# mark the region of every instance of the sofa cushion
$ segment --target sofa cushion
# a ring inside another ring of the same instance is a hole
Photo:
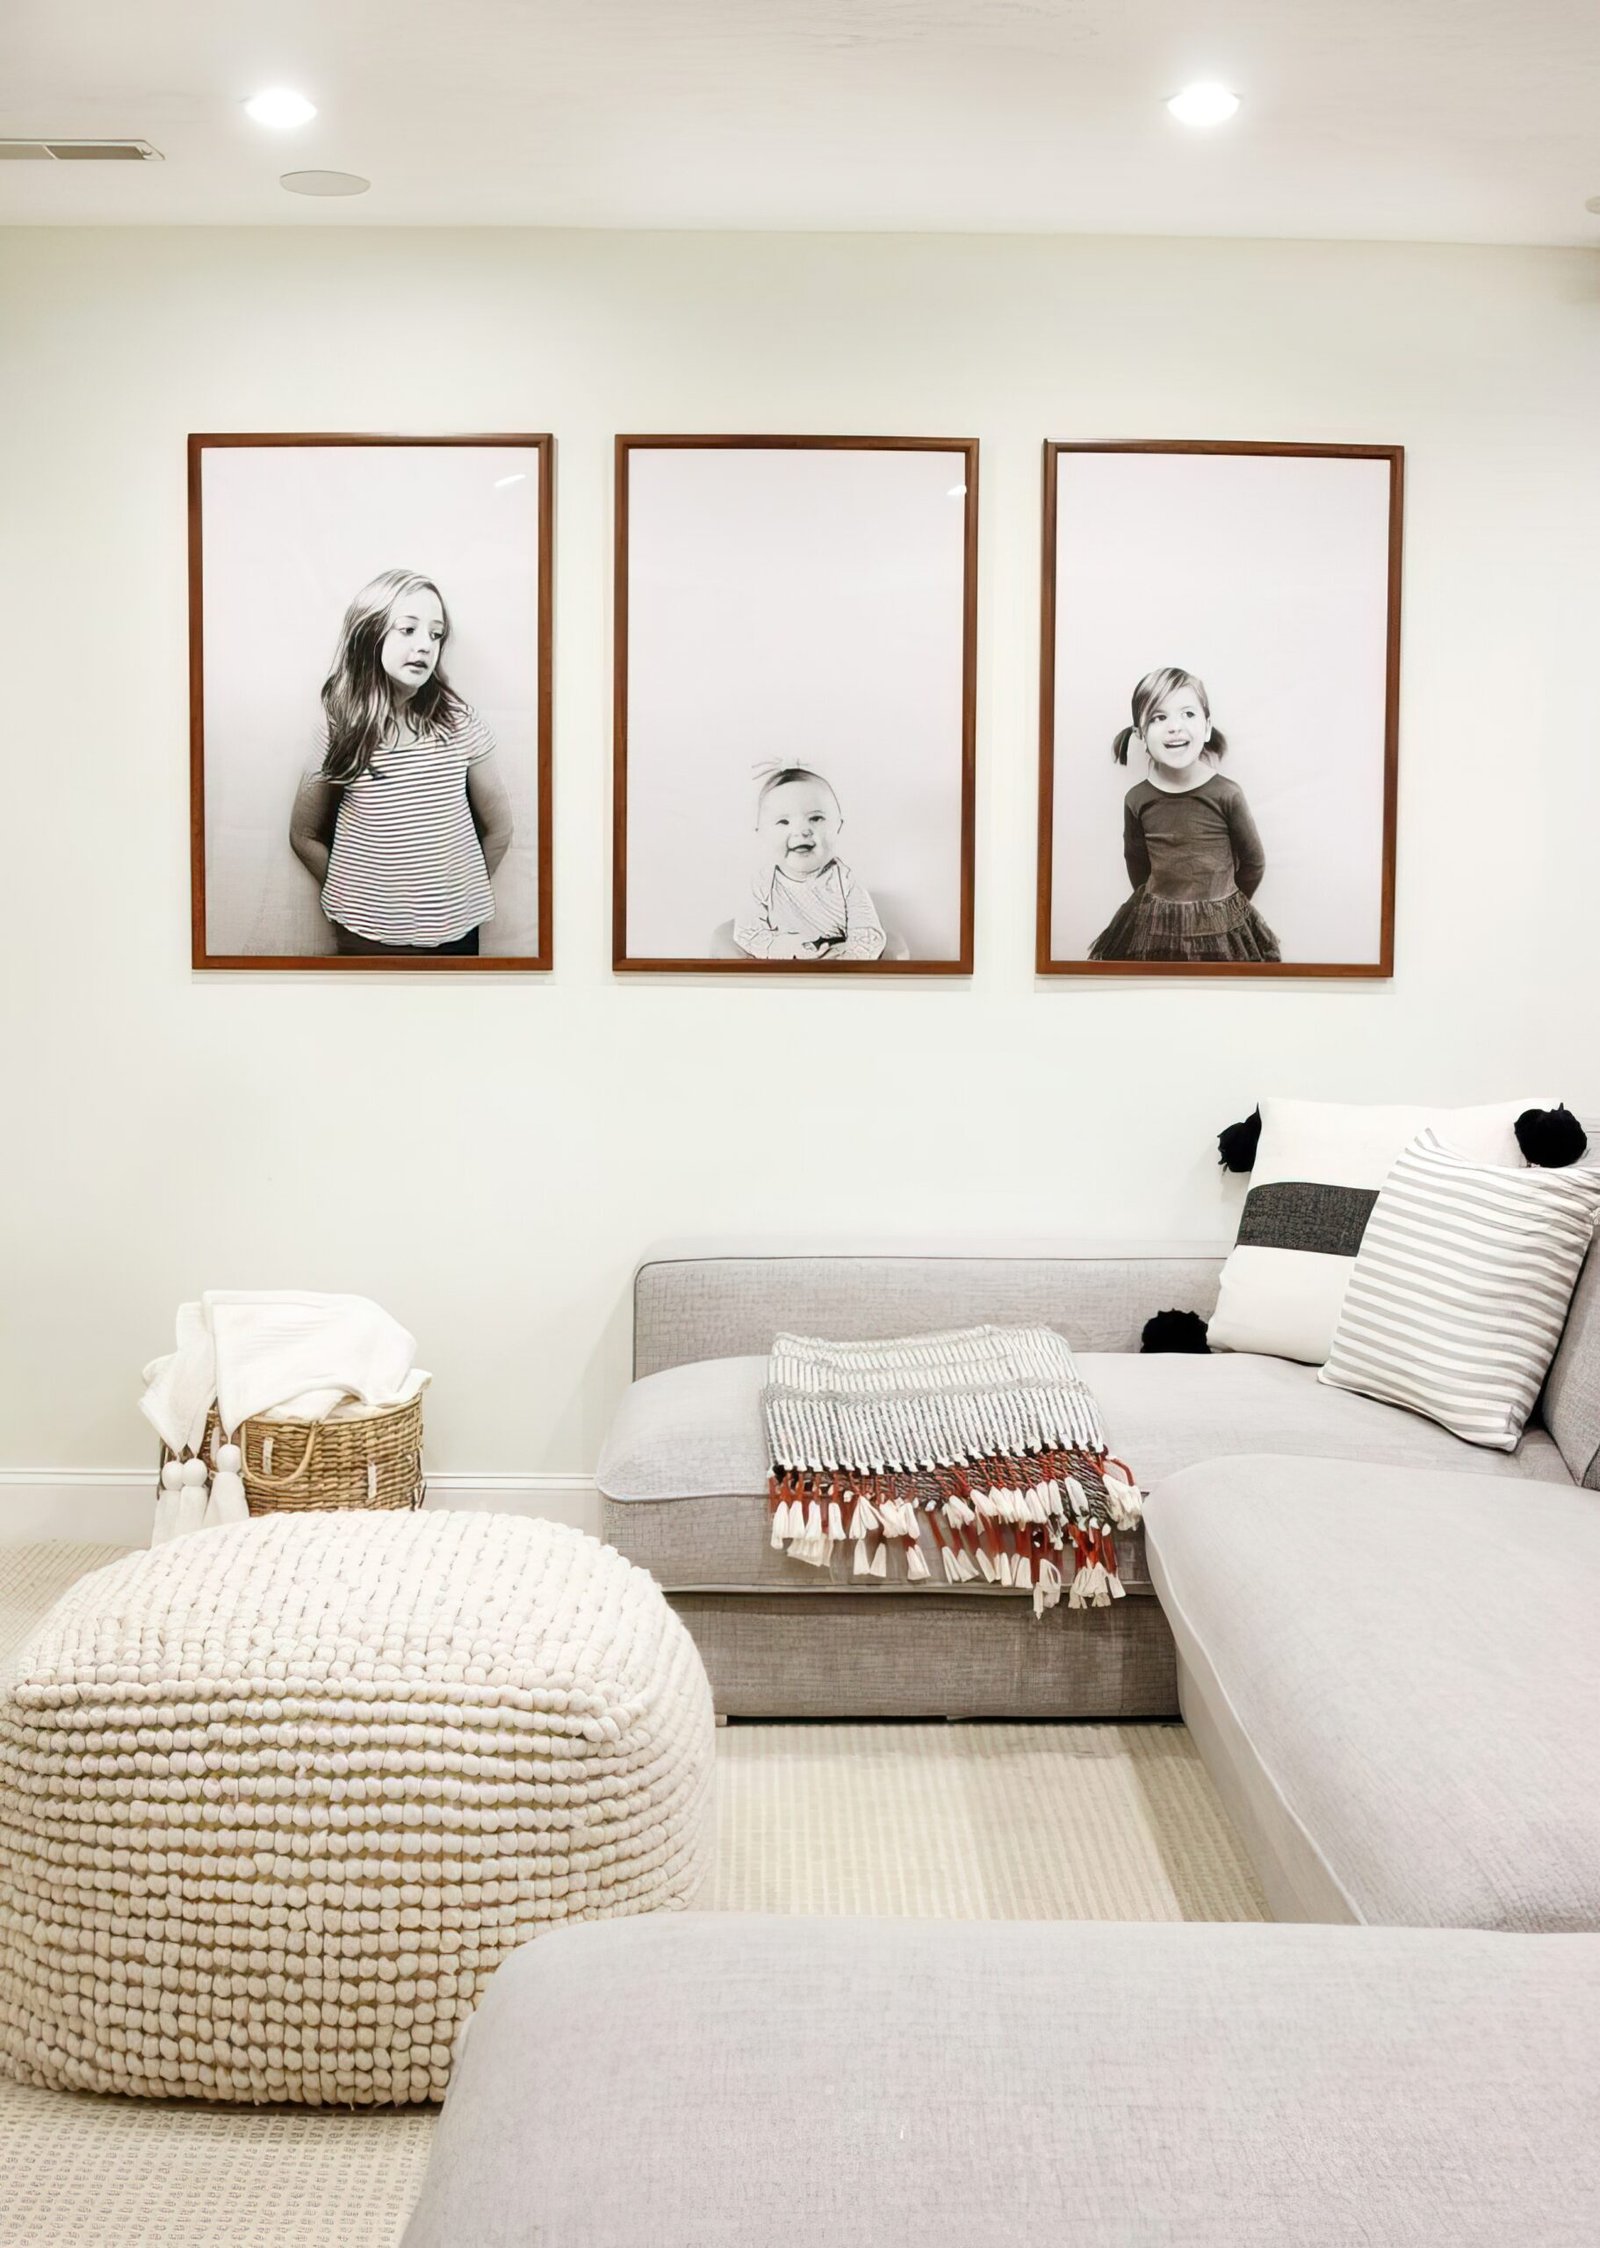
[[[698,1914],[552,1933],[501,1966],[468,2033],[403,2248],[1000,2248],[1046,2240],[1060,2248],[1323,2248],[1360,2241],[1418,2248],[1586,2248],[1600,2236],[1600,2135],[1593,2126],[1600,2061],[1600,1938],[1513,1938],[1431,1931],[1205,1925],[971,1922]]]
[[[1178,1645],[1184,1713],[1279,1916],[1536,1931],[1600,1930],[1600,1792],[1592,1783],[1600,1732],[1600,1499],[1578,1489],[1525,1485],[1513,1494],[1489,1477],[1278,1457],[1216,1460],[1163,1480],[1145,1512],[1151,1576]]]
[[[1543,1417],[1572,1477],[1586,1488],[1600,1490],[1600,1245],[1592,1245],[1572,1299],[1564,1331],[1546,1381],[1543,1402]]]
[[[670,1590],[722,1588],[824,1592],[849,1582],[841,1559],[834,1577],[771,1550],[766,1531],[767,1454],[760,1404],[765,1357],[696,1361],[634,1382],[617,1411],[597,1469],[608,1538]],[[1411,1467],[1459,1466],[1469,1472],[1561,1482],[1569,1480],[1560,1453],[1544,1429],[1530,1429],[1511,1455],[1477,1450],[1420,1416],[1318,1384],[1315,1370],[1286,1360],[1242,1354],[1208,1356],[1081,1353],[1077,1362],[1101,1406],[1112,1449],[1148,1488],[1175,1470],[1224,1453],[1258,1452],[1362,1458]],[[1122,1580],[1131,1592],[1149,1587],[1139,1537],[1118,1538]],[[1014,1597],[978,1587],[962,1589],[968,1597]],[[893,1578],[874,1590],[916,1590]]]

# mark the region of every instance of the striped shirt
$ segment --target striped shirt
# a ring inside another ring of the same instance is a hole
[[[483,719],[469,705],[453,728],[380,748],[367,775],[340,790],[335,832],[321,900],[325,915],[359,935],[383,943],[430,946],[454,942],[492,918],[496,908],[466,789],[466,772],[494,752],[494,737]],[[317,778],[328,749],[325,718],[317,725]]]

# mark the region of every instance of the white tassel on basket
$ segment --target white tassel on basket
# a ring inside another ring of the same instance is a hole
[[[183,1478],[181,1461],[169,1458],[160,1470],[160,1484],[150,1541],[152,1548],[167,1542],[177,1534],[177,1522],[181,1499]]]
[[[208,1476],[203,1460],[196,1458],[183,1462],[181,1468],[181,1482],[173,1536],[182,1537],[195,1533],[204,1526],[206,1508]]]
[[[242,1453],[237,1445],[225,1444],[218,1449],[216,1470],[213,1476],[203,1525],[206,1529],[228,1526],[248,1521],[249,1513],[246,1491],[242,1476]]]

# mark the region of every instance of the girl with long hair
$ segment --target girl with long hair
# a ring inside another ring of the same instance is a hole
[[[300,781],[290,822],[291,847],[319,884],[321,905],[341,954],[478,954],[481,928],[495,913],[491,879],[509,847],[512,829],[510,804],[488,725],[445,677],[442,660],[451,630],[440,588],[423,573],[390,568],[361,589],[346,611],[333,664],[322,686],[316,765]]]

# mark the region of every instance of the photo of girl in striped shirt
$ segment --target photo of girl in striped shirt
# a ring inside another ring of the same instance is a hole
[[[443,596],[431,577],[395,567],[363,586],[345,612],[336,655],[321,691],[315,766],[301,778],[291,814],[290,847],[319,884],[321,904],[340,954],[477,955],[481,929],[496,913],[491,880],[512,841],[511,807],[489,726],[445,677],[442,659],[451,628]]]

